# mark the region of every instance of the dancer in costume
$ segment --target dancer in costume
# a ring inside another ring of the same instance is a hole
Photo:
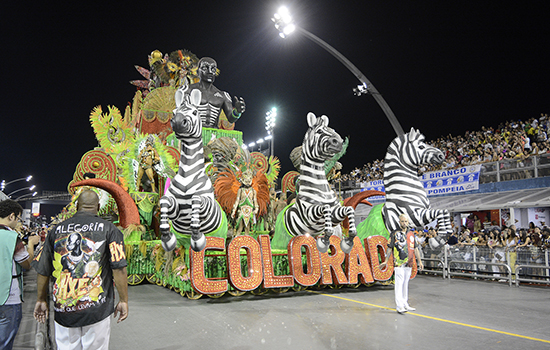
[[[154,147],[154,140],[151,135],[146,141],[147,145],[139,154],[139,168],[137,178],[137,187],[139,188],[144,173],[146,174],[150,181],[152,192],[156,192],[154,177],[155,173],[153,166],[160,162],[160,157],[157,151]]]
[[[256,191],[252,186],[252,182],[253,178],[251,170],[246,170],[243,174],[242,184],[238,191],[237,198],[233,207],[231,216],[236,219],[236,235],[240,235],[244,228],[245,235],[249,235],[251,225],[252,225],[251,221],[255,221],[256,216],[258,212],[258,204]]]

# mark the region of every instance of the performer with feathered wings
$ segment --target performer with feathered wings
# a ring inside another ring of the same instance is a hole
[[[249,235],[251,230],[252,224],[255,223],[257,218],[267,213],[267,206],[269,202],[269,187],[266,175],[262,172],[257,172],[254,177],[252,170],[247,169],[240,172],[239,176],[242,180],[240,182],[232,171],[221,172],[218,177],[214,185],[216,198],[225,212],[234,218],[235,236],[240,234],[244,231],[244,235]]]

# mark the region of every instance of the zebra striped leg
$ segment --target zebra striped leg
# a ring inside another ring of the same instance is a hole
[[[170,231],[170,225],[168,221],[168,212],[173,211],[177,204],[174,198],[167,196],[163,196],[160,200],[160,222],[161,242],[163,249],[168,252],[173,250],[176,248],[177,242],[176,238],[173,232]]]
[[[348,254],[350,253],[354,243],[354,239],[357,234],[355,224],[354,215],[354,211],[352,207],[343,207],[341,208],[345,208],[345,215],[348,217],[349,221],[349,236],[342,239],[341,244],[341,248],[344,253]]]
[[[440,227],[446,231],[444,232],[449,234],[452,232],[452,228],[449,211],[445,209],[446,210],[439,210],[439,212],[442,212],[438,216],[438,222]]]
[[[438,225],[438,234],[444,235],[448,233],[447,232],[451,230],[449,214],[447,210],[422,209],[414,211],[417,216],[417,221],[423,224],[427,224],[437,219]]]
[[[317,240],[317,244],[318,250],[322,253],[326,253],[330,245],[330,237],[333,233],[331,216],[331,209],[329,205],[324,205],[323,209],[325,225],[325,230],[324,235],[320,236]]]
[[[191,225],[190,223],[191,233],[191,238],[190,243],[191,247],[194,251],[199,252],[205,248],[206,244],[206,238],[204,234],[200,230],[200,216],[199,218],[201,203],[202,201],[200,196],[193,196],[191,202],[192,202]]]

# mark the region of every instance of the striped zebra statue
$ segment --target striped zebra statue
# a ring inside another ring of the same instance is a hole
[[[324,231],[325,236],[320,236],[317,240],[318,249],[322,252],[327,252],[329,245],[329,239],[333,232],[333,226],[339,224],[348,216],[350,224],[349,237],[341,240],[341,249],[348,254],[351,250],[356,232],[354,221],[354,211],[352,207],[341,206],[335,193],[331,188],[325,175],[324,162],[342,150],[343,140],[333,129],[328,127],[329,119],[325,116],[317,117],[312,113],[308,113],[307,120],[309,127],[305,135],[303,143],[299,178],[296,201],[294,205],[287,207],[277,220],[284,218],[284,226],[287,231],[281,234],[293,236],[308,234],[315,236],[321,235]]]
[[[411,128],[410,132],[394,139],[388,148],[384,163],[384,183],[386,195],[386,202],[382,212],[386,228],[391,233],[399,228],[399,217],[400,213],[406,213],[416,227],[423,227],[433,221],[438,220],[440,234],[450,233],[452,229],[449,212],[445,210],[432,210],[425,190],[418,176],[418,168],[423,165],[430,164],[441,164],[444,160],[444,155],[440,150],[425,143],[424,136],[417,130]]]
[[[202,127],[200,115],[197,108],[201,100],[201,92],[196,89],[186,96],[187,85],[177,90],[175,97],[176,105],[171,121],[171,125],[177,139],[181,141],[180,159],[178,173],[172,180],[170,186],[160,201],[161,218],[160,225],[162,246],[166,252],[175,249],[177,241],[175,235],[170,229],[169,219],[171,220],[174,230],[182,234],[191,235],[191,248],[196,251],[202,251],[207,243],[204,235],[215,231],[221,224],[223,220],[222,210],[216,201],[212,184],[205,172],[204,155],[202,139]]]

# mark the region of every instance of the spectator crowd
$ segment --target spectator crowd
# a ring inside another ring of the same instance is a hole
[[[526,121],[519,120],[502,123],[497,128],[484,126],[478,131],[469,131],[460,136],[448,135],[437,139],[429,144],[441,150],[445,155],[445,161],[439,165],[427,165],[419,169],[419,175],[428,172],[440,170],[448,170],[476,164],[512,159],[522,161],[530,156],[550,153],[550,144],[547,133],[550,129],[550,117],[544,113],[538,118],[532,118]],[[358,182],[366,182],[383,179],[384,160],[376,160],[366,164],[361,169],[356,168],[348,174],[343,174],[340,180],[345,181],[350,180]]]

